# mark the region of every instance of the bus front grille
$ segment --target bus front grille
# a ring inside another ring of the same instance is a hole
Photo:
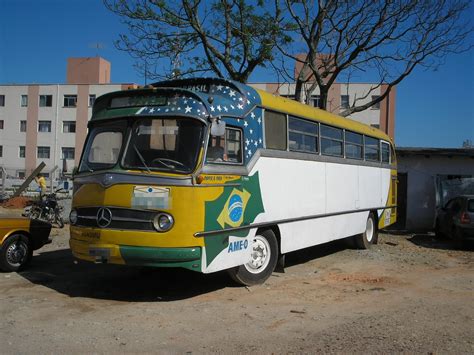
[[[153,220],[160,211],[152,211],[131,209],[112,207],[82,207],[76,208],[77,214],[77,222],[73,225],[78,226],[109,229],[129,230],[148,231],[156,231],[153,225]]]

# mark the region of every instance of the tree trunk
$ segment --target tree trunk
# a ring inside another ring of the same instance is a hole
[[[325,110],[327,110],[328,104],[328,88],[319,86],[321,87],[318,88],[320,89],[320,93],[319,108]]]

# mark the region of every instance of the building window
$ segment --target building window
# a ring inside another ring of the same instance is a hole
[[[0,95],[0,107],[6,106],[5,105],[5,95]]]
[[[75,159],[75,148],[69,147],[63,147],[62,150],[62,159],[72,160]]]
[[[39,106],[42,107],[52,107],[52,95],[40,95]]]
[[[320,104],[320,95],[314,95],[310,98],[312,98],[313,106],[314,107],[315,107],[319,108]]]
[[[39,121],[38,124],[38,132],[51,132],[51,121]]]
[[[345,109],[349,108],[349,95],[341,95],[341,108]]]
[[[19,157],[21,158],[25,158],[26,156],[26,147],[24,146],[20,146],[19,149]]]
[[[76,131],[76,122],[74,121],[64,121],[63,124],[63,133],[75,133]]]
[[[380,102],[378,102],[374,104],[371,107],[371,109],[378,110],[380,109]],[[377,99],[381,96],[377,95],[372,95],[372,101]]]
[[[64,107],[76,107],[77,101],[77,95],[64,95]]]
[[[3,146],[0,145],[0,157],[3,157]]]
[[[318,151],[318,124],[314,122],[310,122],[299,119],[293,117],[289,117],[289,150],[294,151],[308,152],[315,153]]]
[[[21,95],[21,107],[27,107],[28,105],[28,95]]]
[[[25,120],[21,120],[20,123],[20,132],[26,132],[27,128],[27,121]]]
[[[321,152],[323,155],[342,156],[343,154],[343,130],[341,129],[324,125],[321,125]]]
[[[4,120],[0,120],[0,129],[3,130],[4,128]]]
[[[43,146],[39,146],[37,149],[37,158],[49,159],[50,157],[50,147]]]
[[[90,94],[89,97],[89,107],[92,107],[96,99],[96,95],[94,94]]]
[[[26,175],[25,171],[17,171],[17,177],[20,179],[25,179]]]

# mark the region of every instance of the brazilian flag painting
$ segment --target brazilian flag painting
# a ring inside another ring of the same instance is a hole
[[[231,186],[224,187],[223,193],[215,200],[205,202],[205,231],[212,231],[224,229],[234,228],[251,224],[260,213],[264,212],[264,208],[260,189],[258,172],[252,176],[241,178],[239,187],[235,187],[235,181],[228,182]],[[237,237],[245,237],[248,233],[247,229],[225,232],[204,237],[206,250],[207,265],[209,265],[221,251],[228,248],[230,235]]]

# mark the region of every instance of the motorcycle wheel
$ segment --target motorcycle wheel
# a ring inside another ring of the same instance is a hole
[[[64,226],[64,222],[62,216],[58,215],[57,215],[55,217],[56,224],[57,224],[59,228],[63,228]]]

